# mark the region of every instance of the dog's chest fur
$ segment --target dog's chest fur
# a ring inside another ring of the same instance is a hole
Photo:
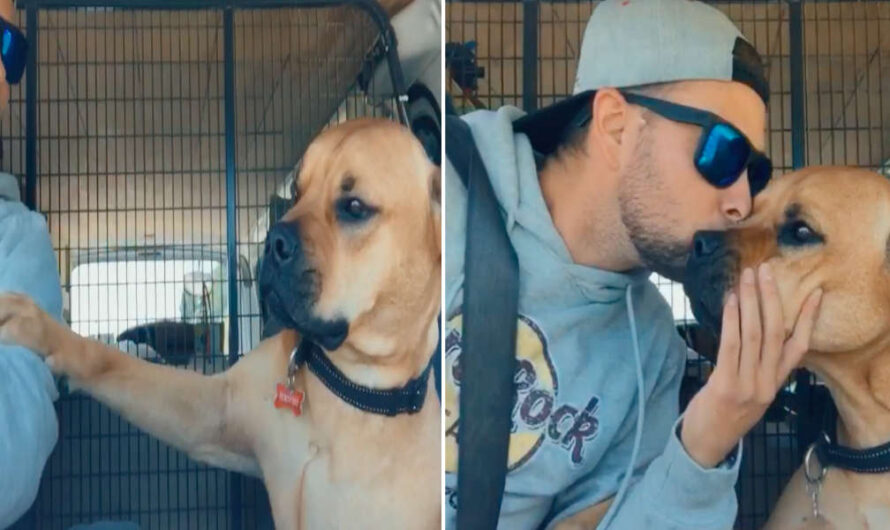
[[[253,375],[262,375],[252,384],[251,438],[270,498],[276,528],[434,528],[439,524],[439,456],[437,400],[431,386],[422,412],[389,418],[360,411],[338,399],[313,375],[304,368],[298,373],[295,386],[306,394],[302,414],[297,418],[289,409],[275,409],[273,402],[275,386],[286,372],[286,355],[272,355],[268,366],[256,367]],[[405,499],[410,499],[412,509],[406,509]]]
[[[890,529],[890,478],[885,474],[857,474],[849,472],[844,472],[848,495],[852,497],[851,501],[857,505],[860,516],[865,528],[870,530],[885,529]]]
[[[857,474],[837,469],[831,469],[826,477],[820,496],[820,509],[824,517],[823,521],[812,521],[812,508],[811,499],[804,486],[803,471],[801,467],[791,479],[766,530],[792,529],[797,530],[874,530],[890,528],[890,479],[884,475]]]
[[[890,490],[887,489],[888,479],[882,475],[858,474],[837,469],[830,469],[825,481],[825,485],[820,504],[828,519],[838,529],[854,529],[873,530],[890,528]]]

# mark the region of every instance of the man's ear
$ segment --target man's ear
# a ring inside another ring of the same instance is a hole
[[[440,167],[434,165],[430,177],[430,193],[431,203],[436,207],[441,208],[441,171]]]
[[[441,186],[441,171],[440,167],[434,165],[430,177],[430,201],[432,224],[434,232],[433,237],[436,243],[436,246],[441,255],[441,199],[442,195]]]
[[[629,106],[621,93],[613,88],[603,88],[596,91],[592,101],[592,117],[588,139],[588,153],[597,150],[610,167],[617,169],[619,165],[620,151],[628,123],[629,113]]]

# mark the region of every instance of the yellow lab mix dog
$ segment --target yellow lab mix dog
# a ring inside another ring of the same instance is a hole
[[[0,296],[0,338],[27,346],[44,357],[49,367],[155,436],[208,463],[261,477],[268,490],[277,529],[373,528],[437,529],[440,523],[440,406],[428,365],[437,343],[441,269],[439,175],[410,131],[392,122],[359,119],[325,131],[309,147],[299,174],[297,202],[269,232],[258,284],[271,322],[285,329],[258,345],[227,372],[210,376],[146,362],[75,334],[46,315],[26,297],[10,294]]]
[[[758,197],[752,217],[736,230],[697,234],[689,265],[686,289],[698,319],[717,329],[726,294],[737,286],[741,269],[769,262],[782,302],[786,337],[794,327],[793,319],[811,292],[820,287],[824,293],[804,364],[826,383],[839,410],[836,439],[822,440],[808,454],[809,473],[802,467],[793,476],[766,526],[769,530],[856,529],[890,529],[890,353],[890,180],[866,170],[837,167],[814,167],[778,178]],[[814,480],[808,489],[805,473]]]

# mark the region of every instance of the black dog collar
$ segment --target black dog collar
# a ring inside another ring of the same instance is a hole
[[[322,382],[328,389],[344,401],[363,411],[388,416],[394,416],[404,413],[412,414],[421,410],[427,390],[427,383],[431,364],[427,366],[419,376],[409,381],[402,387],[387,389],[376,389],[356,384],[347,378],[330,360],[320,346],[307,339],[302,339],[292,356],[289,373],[304,363]]]
[[[854,449],[837,444],[837,420],[838,414],[836,406],[833,401],[829,399],[825,406],[822,421],[822,431],[812,448],[816,454],[823,469],[834,467],[860,473],[881,473],[890,471],[890,442],[874,447],[863,449]]]
[[[815,445],[815,451],[823,468],[835,467],[859,473],[882,473],[890,471],[890,442],[878,446],[865,449],[854,449],[840,445],[830,440],[824,432]]]

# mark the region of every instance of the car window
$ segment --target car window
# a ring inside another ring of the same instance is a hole
[[[219,262],[212,260],[129,260],[117,261],[88,262],[75,267],[71,274],[70,288],[71,328],[81,335],[113,340],[118,334],[135,325],[165,320],[192,322],[221,322],[226,315],[224,266]]]

